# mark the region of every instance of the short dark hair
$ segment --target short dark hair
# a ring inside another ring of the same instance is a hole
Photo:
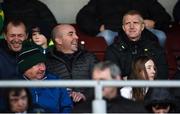
[[[25,27],[25,32],[28,33],[27,26],[26,25],[22,20],[14,19],[15,20],[10,20],[5,23],[3,30],[3,31],[6,35],[8,30],[7,29],[9,24],[11,24],[16,27],[20,25],[24,25]]]
[[[11,92],[14,92],[14,96],[19,96],[23,90],[26,92],[28,99],[28,109],[26,110],[29,110],[32,106],[32,97],[30,92],[28,88],[24,88],[23,87],[19,88],[7,88],[5,92],[5,100],[7,111],[11,111],[10,104],[10,97],[9,97]]]

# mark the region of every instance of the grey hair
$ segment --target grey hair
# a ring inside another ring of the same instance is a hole
[[[100,62],[95,65],[93,71],[97,69],[101,70],[110,69],[110,73],[112,78],[114,79],[118,77],[116,76],[121,76],[121,71],[119,67],[115,64],[109,61],[103,61],[105,62]]]

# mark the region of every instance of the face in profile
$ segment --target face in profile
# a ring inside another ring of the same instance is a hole
[[[7,27],[7,33],[5,35],[5,39],[7,42],[9,49],[15,52],[19,52],[21,50],[22,46],[22,42],[27,38],[26,29],[24,24],[21,24],[17,26],[15,26],[11,23],[9,23]]]
[[[40,80],[44,77],[46,69],[45,63],[41,63],[37,64],[25,71],[24,75],[30,79],[31,80]]]
[[[154,62],[152,60],[148,60],[145,64],[145,68],[147,73],[147,76],[149,80],[154,80],[154,79],[156,75],[156,68]]]
[[[62,34],[62,37],[58,40],[60,41],[59,43],[61,46],[61,48],[64,53],[73,53],[77,51],[78,49],[78,41],[79,37],[77,36],[76,31],[74,27],[69,25],[61,25],[60,29]]]
[[[138,15],[127,15],[124,17],[123,28],[124,32],[125,32],[129,39],[129,40],[134,41],[140,40],[139,39],[144,28],[144,25],[141,19],[143,19]]]
[[[28,98],[27,94],[25,90],[22,90],[19,95],[16,95],[14,91],[11,91],[9,95],[9,100],[10,108],[11,112],[20,113],[27,111],[28,105]]]

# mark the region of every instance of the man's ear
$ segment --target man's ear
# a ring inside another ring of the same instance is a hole
[[[143,22],[141,31],[143,31],[145,27],[145,24]]]
[[[121,80],[121,76],[119,74],[117,77],[116,75],[116,80]]]
[[[57,44],[62,44],[62,39],[60,38],[55,38],[56,45]]]
[[[25,40],[28,39],[29,33],[27,33],[26,36]],[[30,37],[30,39],[31,39],[31,38]]]
[[[4,32],[2,33],[5,40],[7,39],[7,37],[5,33]]]
[[[122,29],[125,31],[124,25],[122,25]]]

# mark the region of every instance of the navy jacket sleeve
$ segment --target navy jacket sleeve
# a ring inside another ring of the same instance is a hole
[[[78,13],[76,18],[76,22],[80,29],[82,31],[90,35],[97,35],[95,34],[99,33],[99,29],[101,24],[99,19],[98,18],[96,7],[97,3],[97,0],[90,0],[88,4],[83,7]]]

